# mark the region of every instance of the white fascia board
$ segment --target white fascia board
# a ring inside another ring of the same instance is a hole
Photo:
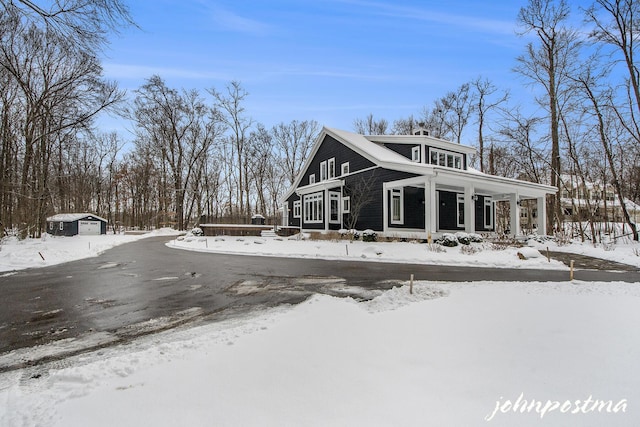
[[[309,185],[297,188],[294,194],[302,195],[309,194],[321,191],[332,188],[339,187],[344,185],[344,181],[339,179],[324,181]]]
[[[457,170],[441,167],[436,167],[437,183],[463,186],[464,184],[473,183],[476,189],[480,192],[482,190],[494,193],[517,193],[522,197],[526,198],[530,197],[534,198],[557,193],[557,187],[509,178],[495,176],[477,172],[457,171]]]
[[[412,135],[369,135],[364,137],[375,143],[387,143],[413,145],[425,145],[444,149],[448,151],[457,152],[472,155],[476,154],[477,150],[473,147],[456,143],[442,139],[429,136],[421,135],[416,136]]]

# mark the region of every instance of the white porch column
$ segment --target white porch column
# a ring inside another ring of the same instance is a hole
[[[509,195],[510,213],[510,219],[511,235],[515,237],[520,234],[520,207],[518,202],[519,200],[519,193],[513,193]]]
[[[430,226],[429,230],[433,236],[434,233],[438,231],[437,217],[438,201],[436,186],[436,182],[430,181],[430,192],[428,200],[429,202],[430,222]]]
[[[424,191],[425,203],[424,209],[425,219],[425,232],[427,237],[432,236],[436,231],[436,212],[437,204],[435,187],[435,183],[431,182],[431,179],[425,178],[424,186],[425,185]]]
[[[383,232],[386,234],[388,231],[389,216],[388,209],[388,190],[387,183],[383,183]]]
[[[464,212],[465,232],[470,233],[475,233],[475,204],[473,198],[475,190],[474,186],[466,186],[464,190]]]
[[[546,226],[547,222],[546,217],[546,197],[542,196],[537,198],[537,218],[538,234],[542,236],[547,234]]]
[[[328,189],[324,189],[323,193],[324,205],[324,216],[323,220],[324,224],[324,231],[328,231],[329,230],[330,208],[330,202],[329,191]]]

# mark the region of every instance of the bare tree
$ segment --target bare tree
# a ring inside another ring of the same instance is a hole
[[[92,51],[105,45],[107,41],[107,36],[110,31],[115,32],[122,27],[135,25],[127,7],[121,0],[53,0],[48,2],[25,0],[0,0],[0,4],[8,16],[33,24],[39,27],[50,31],[87,51]]]
[[[186,198],[189,189],[200,188],[193,181],[202,178],[196,167],[200,158],[207,155],[217,135],[214,126],[207,122],[209,112],[198,92],[194,90],[179,92],[166,86],[165,82],[158,76],[152,76],[136,93],[132,115],[137,125],[138,139],[148,140],[153,151],[159,154],[161,159],[162,176],[171,181],[166,189],[171,194],[163,194],[161,198],[173,200],[177,228],[181,230],[185,229],[189,219]]]
[[[357,176],[350,179],[345,186],[345,194],[349,197],[350,209],[345,222],[345,226],[350,230],[356,229],[360,216],[364,208],[374,200],[374,195],[373,190],[376,183],[375,171],[372,171],[370,174]]]
[[[249,132],[254,122],[245,115],[245,109],[243,104],[248,94],[238,81],[233,81],[225,87],[225,93],[217,92],[215,88],[209,89],[209,93],[215,98],[216,103],[215,108],[219,110],[222,114],[222,120],[227,126],[230,133],[227,139],[232,145],[232,153],[235,157],[235,167],[234,174],[237,180],[236,190],[240,216],[250,214],[250,207],[248,142]]]
[[[355,119],[353,123],[355,132],[360,134],[369,135],[385,135],[388,131],[388,122],[385,118],[377,120],[373,118],[373,114],[369,114],[366,118],[362,119],[359,118]]]
[[[68,40],[60,38],[57,33],[41,30],[33,25],[25,24],[17,19],[5,16],[2,23],[3,31],[0,35],[0,74],[5,82],[12,81],[18,90],[14,99],[17,116],[13,117],[20,126],[21,164],[20,176],[14,188],[18,195],[16,202],[18,215],[13,219],[25,224],[29,234],[38,236],[44,228],[45,219],[55,195],[50,184],[53,150],[55,146],[71,140],[76,140],[77,134],[87,131],[92,126],[94,117],[104,110],[115,108],[123,99],[124,93],[119,91],[116,84],[102,79],[102,69],[94,55],[78,49]]]
[[[559,99],[562,89],[568,78],[574,72],[573,68],[578,62],[576,58],[581,44],[577,32],[565,26],[570,10],[564,0],[556,2],[552,0],[529,0],[528,5],[520,9],[518,20],[523,29],[521,34],[533,33],[537,36],[539,43],[538,47],[531,43],[527,45],[525,54],[517,58],[518,64],[514,70],[530,80],[532,84],[541,86],[544,90],[544,98],[537,101],[549,112],[549,126],[551,142],[551,169],[550,184],[561,191],[560,177],[562,172],[561,163],[559,124]],[[559,196],[550,197],[550,209],[555,215],[549,215],[548,229],[551,229],[553,221],[559,221],[562,217],[562,210]]]
[[[319,131],[319,124],[315,121],[300,121],[294,120],[287,124],[283,122],[273,127],[271,131],[274,139],[274,145],[280,154],[285,176],[288,181],[289,185],[293,184],[309,154],[314,142],[318,135]]]
[[[587,19],[594,24],[595,28],[590,35],[594,41],[603,45],[612,47],[622,55],[623,63],[627,70],[627,75],[630,86],[630,92],[636,109],[640,112],[640,71],[634,57],[637,50],[640,31],[640,3],[633,0],[596,0],[594,5],[586,10]],[[634,121],[631,134],[635,136],[636,141],[640,142],[640,134],[637,121]]]
[[[495,109],[501,104],[507,101],[509,97],[508,91],[503,92],[493,99],[492,96],[498,92],[498,88],[490,81],[486,78],[478,77],[470,83],[475,93],[475,109],[478,119],[478,144],[480,171],[485,172],[485,156],[484,152],[485,138],[484,133],[487,117],[491,110]]]
[[[395,120],[393,125],[392,134],[401,135],[413,135],[414,131],[418,129],[420,125],[416,119],[412,115],[407,118]]]
[[[620,204],[624,220],[630,227],[632,231],[633,239],[638,242],[639,235],[636,225],[631,219],[624,198],[624,194],[621,181],[621,175],[615,161],[614,150],[614,140],[618,139],[619,135],[611,136],[611,125],[612,117],[608,117],[605,106],[609,103],[613,96],[608,89],[604,89],[604,93],[598,93],[598,87],[594,77],[590,72],[590,68],[585,66],[582,73],[574,78],[575,81],[583,92],[585,98],[590,105],[596,120],[596,124],[595,128],[612,176],[612,182]]]

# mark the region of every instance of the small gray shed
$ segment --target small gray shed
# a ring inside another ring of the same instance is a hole
[[[83,235],[95,235],[106,234],[107,226],[107,220],[91,213],[67,213],[63,214],[58,214],[47,218],[47,233],[54,235],[66,236]]]

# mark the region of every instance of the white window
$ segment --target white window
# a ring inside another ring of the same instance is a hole
[[[412,147],[412,161],[415,162],[420,162],[420,157],[421,146],[414,146],[416,147]]]
[[[463,169],[463,158],[462,154],[450,152],[438,149],[430,148],[429,151],[429,159],[430,164],[452,168],[459,169]]]
[[[52,230],[54,229],[54,224],[51,220],[51,222],[49,222],[49,229]]]
[[[59,224],[59,230],[62,231],[64,230],[64,222],[61,221]]]
[[[331,179],[335,178],[336,177],[335,170],[335,158],[332,158],[328,160],[328,178]]]
[[[403,194],[403,189],[391,189],[391,224],[403,224],[404,222]]]
[[[316,180],[316,178],[315,174],[311,174],[310,176],[309,174],[309,184],[315,184]]]
[[[304,222],[309,223],[323,223],[323,192],[318,192],[320,193],[316,193],[304,196],[303,201]]]
[[[342,212],[345,213],[350,213],[350,197],[348,196],[346,196],[342,198]]]
[[[489,197],[485,197],[484,200],[484,223],[485,229],[489,229],[493,228],[493,203],[491,198]]]
[[[457,194],[456,212],[457,224],[458,227],[464,227],[465,223],[465,203],[464,194]]]
[[[334,192],[329,192],[329,223],[340,223],[340,200],[341,196],[340,193]]]
[[[320,181],[325,181],[327,178],[327,163],[328,162],[324,161],[320,163]]]
[[[344,162],[346,163],[342,163],[341,168],[341,174],[342,176],[347,175],[350,173],[350,169],[349,162]]]
[[[293,202],[293,217],[296,218],[300,218],[301,216],[301,200],[297,200]]]

